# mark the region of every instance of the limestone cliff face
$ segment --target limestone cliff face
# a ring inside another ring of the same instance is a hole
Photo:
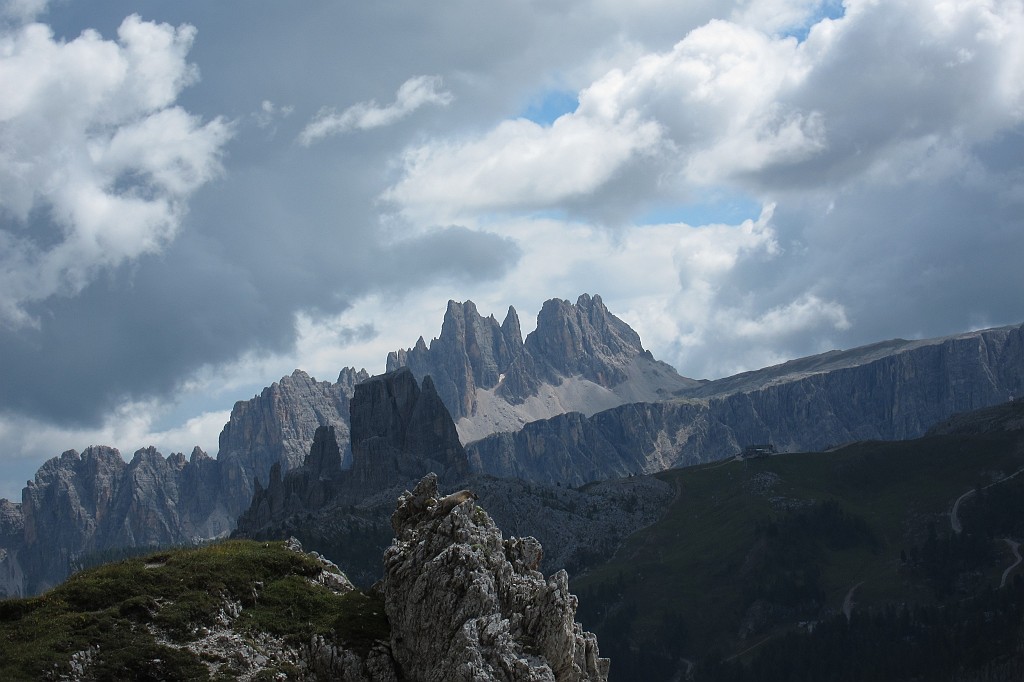
[[[500,476],[515,476],[536,481],[578,484],[587,480],[654,471],[736,455],[747,444],[771,442],[781,451],[825,449],[849,441],[905,439],[921,436],[931,426],[953,414],[1001,403],[1024,392],[1024,326],[1015,326],[926,341],[895,341],[842,352],[834,352],[713,382],[686,393],[694,397],[665,402],[627,404],[587,417],[569,413],[533,423],[514,434],[496,434],[466,446],[474,469]]]
[[[261,394],[247,401],[240,401],[235,404],[229,421],[220,435],[218,459],[223,469],[225,502],[230,513],[235,516],[249,506],[254,490],[254,480],[267,481],[271,467],[278,462],[284,471],[300,466],[309,450],[317,427],[327,425],[335,427],[336,436],[344,452],[347,446],[349,406],[355,385],[369,376],[366,372],[345,368],[336,382],[318,381],[299,369],[264,389]]]
[[[352,482],[362,490],[382,490],[389,486],[423,475],[427,471],[438,471],[445,480],[457,479],[469,474],[469,469],[465,451],[460,442],[450,414],[429,377],[424,378],[421,389],[411,370],[404,368],[364,382],[357,386],[351,409],[352,464]]]
[[[342,471],[336,429],[332,426],[319,426],[304,465],[284,474],[279,463],[272,467],[267,488],[258,487],[248,510],[239,518],[237,535],[245,537],[258,537],[263,529],[279,526],[291,516],[317,512],[328,505],[341,506],[350,505],[397,486],[405,486],[430,471],[441,471],[446,480],[462,480],[470,471],[465,451],[458,439],[452,418],[427,377],[421,389],[410,369],[402,369],[369,379],[356,386],[351,405],[352,468]]]
[[[125,462],[117,450],[109,447],[90,447],[81,453],[71,450],[45,463],[23,491],[23,530],[14,547],[23,580],[23,594],[34,594],[56,584],[65,578],[76,561],[93,553],[116,548],[193,543],[198,540],[224,536],[230,529],[233,521],[219,500],[220,483],[217,463],[196,447],[188,461],[180,452],[165,458],[153,448],[139,449],[130,462]]]
[[[384,555],[385,575],[382,585],[387,615],[391,626],[391,653],[404,679],[427,682],[460,680],[583,681],[608,680],[609,660],[600,658],[596,637],[574,621],[578,601],[568,590],[568,576],[563,570],[546,579],[538,570],[543,552],[540,543],[530,537],[505,539],[490,518],[469,496],[459,503],[450,503],[438,490],[436,476],[428,476],[401,498],[391,521],[397,538]]]
[[[607,310],[600,296],[582,294],[575,305],[563,300],[553,299],[545,302],[539,315],[537,329],[527,337],[525,347],[538,363],[542,376],[554,384],[562,377],[580,375],[608,389],[628,379],[625,368],[629,360],[644,352],[639,335],[625,323]]]
[[[471,300],[461,304],[450,300],[439,337],[426,344],[421,337],[413,348],[389,353],[388,371],[407,366],[420,378],[432,376],[440,396],[455,419],[464,443],[495,432],[518,430],[528,422],[571,411],[589,414],[630,401],[668,399],[684,388],[694,387],[699,383],[679,376],[672,367],[654,360],[642,346],[639,336],[624,322],[610,313],[599,296],[581,295],[575,304],[557,299],[546,301],[538,317],[537,328],[523,341],[517,312],[511,306],[501,326],[493,316],[483,318]]]

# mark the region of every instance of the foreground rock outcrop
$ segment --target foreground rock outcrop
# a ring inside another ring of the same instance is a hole
[[[531,537],[506,539],[468,491],[441,496],[435,475],[428,475],[410,492],[403,494],[391,521],[397,538],[384,555],[385,573],[382,586],[391,632],[391,652],[405,679],[444,682],[456,680],[590,681],[607,680],[610,661],[600,658],[596,637],[574,621],[578,601],[568,590],[568,575],[561,570],[547,580],[537,570],[543,553],[540,544]]]

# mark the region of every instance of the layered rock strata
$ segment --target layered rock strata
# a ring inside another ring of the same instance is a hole
[[[459,680],[586,681],[607,680],[610,662],[600,657],[596,637],[574,621],[578,601],[568,590],[568,576],[563,570],[546,579],[538,570],[543,550],[534,538],[505,538],[470,494],[445,497],[438,491],[436,475],[424,477],[412,492],[403,493],[392,519],[396,540],[384,554],[385,574],[381,587],[391,628],[391,652],[404,679],[443,682]]]
[[[952,415],[1000,403],[1024,393],[1024,326],[1013,326],[924,341],[893,341],[848,351],[836,351],[717,381],[683,392],[688,397],[656,403],[629,403],[589,417],[574,412],[531,423],[518,432],[495,434],[466,446],[474,469],[498,476],[512,476],[540,482],[577,485],[587,481],[700,463],[738,454],[747,444],[771,443],[780,451],[821,450],[852,441],[909,439],[923,435],[929,427]]]

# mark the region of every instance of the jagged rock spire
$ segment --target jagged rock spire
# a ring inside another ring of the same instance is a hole
[[[600,658],[596,636],[583,630],[575,620],[578,599],[569,592],[567,574],[563,569],[547,579],[536,570],[543,550],[534,538],[505,538],[484,510],[477,506],[468,490],[444,498],[439,491],[435,474],[423,478],[413,491],[402,495],[392,521],[397,537],[384,556],[385,576],[382,585],[391,632],[391,652],[404,679],[437,682],[453,680],[498,680],[579,682],[608,680],[609,660]]]

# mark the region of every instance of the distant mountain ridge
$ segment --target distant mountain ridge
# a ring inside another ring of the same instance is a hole
[[[854,440],[912,438],[954,413],[995,404],[1024,393],[1024,336],[1020,325],[922,341],[890,341],[847,351],[835,351],[711,382],[686,379],[650,355],[632,328],[609,312],[599,296],[583,295],[574,304],[556,298],[543,304],[536,329],[523,340],[517,312],[511,307],[500,325],[493,316],[482,317],[472,302],[449,302],[439,338],[388,355],[388,368],[408,367],[419,382],[431,375],[434,392],[454,418],[473,471],[550,485],[573,485],[730,456],[751,443],[773,442],[779,450],[820,449]],[[89,448],[81,454],[71,451],[44,464],[17,503],[0,504],[0,596],[35,592],[63,578],[71,562],[89,553],[126,545],[184,543],[227,534],[258,491],[267,489],[274,465],[281,475],[304,464],[319,426],[333,427],[342,468],[351,467],[350,410],[356,387],[370,377],[364,370],[344,368],[335,382],[318,381],[298,369],[247,401],[237,401],[222,434],[216,460],[201,451],[164,457],[151,448],[138,451],[129,463],[111,448]]]
[[[466,446],[474,467],[493,475],[577,485],[591,479],[646,473],[719,459],[735,454],[751,443],[771,443],[781,451],[819,450],[858,440],[901,440],[922,436],[931,426],[955,414],[998,404],[1024,394],[1024,326],[1011,326],[922,341],[892,341],[847,351],[835,351],[703,384],[676,400],[622,405],[588,417],[572,412],[529,424],[516,433],[498,433]]]

